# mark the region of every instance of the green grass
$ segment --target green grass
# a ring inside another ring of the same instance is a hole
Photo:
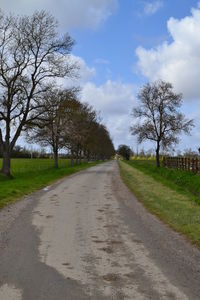
[[[144,205],[146,208],[178,232],[182,233],[194,243],[200,247],[200,205],[194,201],[198,198],[189,192],[183,192],[185,187],[180,188],[177,184],[177,188],[172,184],[172,180],[171,178],[167,181],[166,177],[160,175],[160,171],[153,173],[150,171],[153,166],[148,166],[144,172],[145,161],[137,164],[131,162],[127,163],[120,161],[119,164],[121,176],[124,182],[135,195]]]
[[[11,172],[14,177],[17,176],[27,173],[33,172],[40,172],[40,171],[49,169],[53,168],[54,164],[53,159],[12,159],[11,162]],[[70,160],[68,159],[59,159],[59,167],[65,167],[70,166]],[[2,159],[0,159],[0,167],[2,164]]]
[[[181,193],[191,195],[193,200],[200,204],[200,174],[195,174],[191,172],[165,168],[163,167],[157,168],[156,165],[155,161],[147,160],[135,160],[131,161],[128,161],[127,163],[137,169],[140,170],[146,174],[151,176],[158,181],[171,188]]]
[[[11,170],[13,177],[11,180],[0,174],[0,209],[9,204],[16,202],[19,198],[32,192],[43,187],[48,184],[53,182],[62,177],[69,175],[97,164],[97,162],[89,163],[83,163],[79,165],[75,166],[70,166],[70,161],[65,159],[59,160],[60,169],[53,169],[53,160],[49,159],[13,159],[11,162]]]

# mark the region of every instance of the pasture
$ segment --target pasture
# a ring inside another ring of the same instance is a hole
[[[37,158],[29,159],[20,159],[16,158],[18,159],[12,159],[11,162],[11,173],[14,177],[32,173],[37,173],[44,170],[50,169],[54,167],[54,164],[53,159],[41,159]],[[70,166],[70,160],[68,159],[59,159],[59,165],[61,168],[65,167]],[[0,167],[2,163],[2,159],[0,159]]]

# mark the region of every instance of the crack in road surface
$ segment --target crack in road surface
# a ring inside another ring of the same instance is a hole
[[[173,232],[145,210],[142,206],[130,193],[121,181],[116,162],[109,162],[89,169],[65,179],[41,192],[26,205],[26,209],[19,214],[1,242],[7,245],[0,252],[0,300],[59,299],[139,299],[199,299],[199,289],[200,270],[195,261],[200,260],[200,253],[177,234]],[[181,255],[176,250],[182,247]],[[192,273],[189,277],[188,270]],[[184,256],[184,261],[180,261]]]

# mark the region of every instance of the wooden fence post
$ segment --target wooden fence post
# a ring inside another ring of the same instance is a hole
[[[200,173],[200,158],[181,157],[180,157],[163,157],[163,166],[166,167],[175,169],[180,170],[184,170],[189,171],[195,173]]]

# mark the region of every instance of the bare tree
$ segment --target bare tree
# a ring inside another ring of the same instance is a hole
[[[70,62],[69,55],[74,43],[70,36],[67,34],[59,39],[57,32],[57,23],[52,16],[42,10],[41,12],[36,12],[31,16],[16,17],[12,15],[6,16],[1,12],[0,15],[0,145],[3,155],[3,164],[1,172],[10,177],[10,154],[18,139],[22,131],[28,123],[38,118],[43,111],[37,108],[43,107],[43,94],[46,90],[46,82],[59,77],[71,76],[76,67]]]
[[[87,140],[91,133],[91,130],[93,122],[95,122],[96,118],[96,113],[93,108],[93,107],[85,103],[78,102],[80,103],[76,107],[76,108],[73,113],[71,122],[69,123],[68,124],[65,137],[66,145],[71,152],[72,162],[73,164],[73,158],[76,158],[76,165],[80,160],[81,162],[82,153],[85,149],[85,145]]]
[[[182,102],[182,94],[176,94],[173,90],[173,88],[171,84],[163,81],[159,81],[154,83],[144,85],[138,95],[138,99],[140,102],[139,106],[133,110],[133,115],[135,118],[139,118],[139,122],[131,127],[131,131],[132,135],[137,135],[139,144],[147,139],[156,143],[156,159],[157,167],[161,166],[160,165],[160,148],[166,149],[179,142],[178,136],[183,132],[189,134],[192,126],[193,126],[193,120],[189,120],[178,110],[181,106]]]
[[[98,123],[96,113],[92,106],[85,103],[81,103],[78,99],[78,95],[79,89],[73,88],[64,90],[51,87],[49,88],[44,95],[43,104],[45,108],[45,111],[42,106],[42,112],[39,117],[31,122],[26,126],[27,130],[27,140],[30,142],[34,141],[38,143],[42,146],[50,146],[54,155],[54,164],[57,169],[58,167],[58,150],[64,148],[70,150],[71,154],[71,160],[73,166],[75,157],[77,165],[81,160],[83,156],[88,159],[91,157],[97,159],[102,159],[109,158],[114,152],[114,148],[108,132],[104,125]]]
[[[53,152],[54,158],[54,164],[55,168],[58,168],[58,151],[67,145],[66,144],[65,138],[67,134],[72,134],[68,131],[72,121],[74,113],[80,105],[80,103],[77,99],[78,88],[65,89],[57,89],[53,87],[49,87],[44,96],[43,103],[45,110],[42,106],[42,111],[39,117],[35,120],[31,121],[26,128],[27,130],[27,141],[31,143],[33,141],[38,143],[42,146],[50,146]]]
[[[193,150],[190,148],[186,149],[184,149],[183,154],[184,157],[194,158],[198,157],[198,151]]]
[[[88,161],[91,157],[92,158],[96,160],[100,159],[104,160],[105,159],[109,159],[115,152],[113,144],[110,136],[108,131],[106,127],[98,121],[93,119],[90,123],[89,130],[83,145],[84,153]]]
[[[76,158],[76,163],[80,162],[82,157],[87,158],[88,161],[90,158],[97,159],[101,159],[110,158],[114,153],[114,148],[113,144],[106,127],[99,122],[97,114],[93,107],[85,103],[80,103],[78,104],[74,110],[72,115],[71,122],[68,122],[65,132],[67,133],[64,139],[66,143],[66,147],[71,151],[72,163],[74,158]]]

